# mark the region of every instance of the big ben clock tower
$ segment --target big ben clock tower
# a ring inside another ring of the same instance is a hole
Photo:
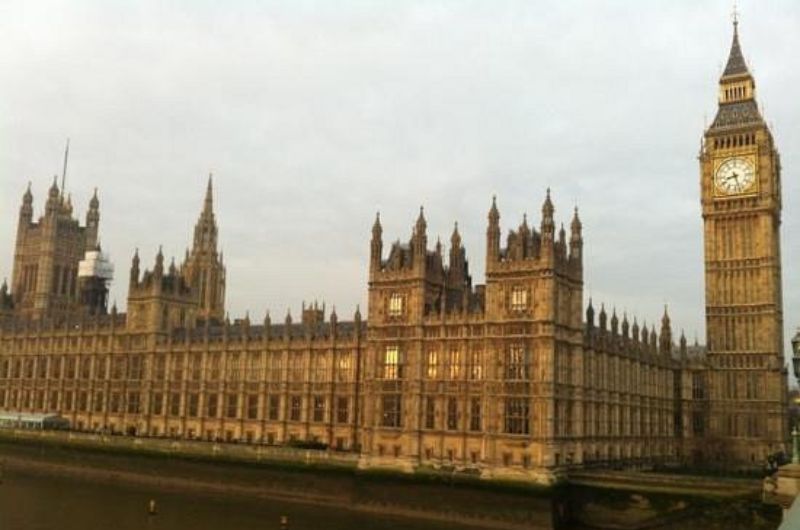
[[[738,22],[734,21],[733,41],[727,63],[719,83],[719,107],[714,121],[704,134],[704,144],[700,155],[702,210],[704,223],[706,316],[710,396],[708,435],[721,443],[709,444],[708,450],[717,454],[707,456],[760,464],[769,453],[781,450],[786,436],[786,374],[784,370],[780,237],[781,209],[780,159],[773,137],[757,106],[755,81],[743,58],[738,35]]]

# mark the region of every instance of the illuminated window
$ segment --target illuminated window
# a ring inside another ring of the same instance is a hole
[[[342,352],[337,354],[338,356],[336,370],[336,380],[342,382],[352,381],[351,356],[349,352]]]
[[[525,311],[528,306],[528,291],[524,288],[520,286],[517,286],[512,289],[511,296],[511,310],[517,312]]]
[[[387,346],[385,351],[382,369],[382,375],[384,379],[397,379],[402,378],[402,367],[400,363],[400,354],[398,346]]]
[[[427,368],[426,372],[429,379],[436,379],[438,375],[438,355],[437,351],[429,351],[427,354]]]
[[[448,375],[451,380],[455,380],[459,379],[461,372],[461,358],[459,350],[452,350],[449,352],[448,363]]]
[[[402,315],[403,311],[403,307],[404,299],[402,295],[398,293],[394,293],[390,296],[389,303],[389,308],[388,313],[390,317],[398,317]]]
[[[481,351],[474,351],[470,353],[469,362],[469,376],[471,380],[481,380],[482,378]]]

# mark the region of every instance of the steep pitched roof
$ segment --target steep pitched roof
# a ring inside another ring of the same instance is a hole
[[[732,76],[743,74],[748,74],[749,72],[743,56],[738,36],[738,22],[734,22],[734,32],[733,39],[729,56],[725,69],[723,73],[723,77]]]

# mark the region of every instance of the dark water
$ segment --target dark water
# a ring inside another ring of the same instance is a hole
[[[465,527],[452,524],[435,523],[408,518],[392,518],[306,504],[267,500],[249,500],[221,498],[192,493],[156,492],[128,484],[100,485],[81,480],[28,475],[6,471],[0,489],[0,530],[266,530],[281,530],[280,517],[286,514],[289,518],[288,530],[330,529],[453,530]],[[148,501],[152,498],[157,500],[158,515],[152,516],[147,515]]]

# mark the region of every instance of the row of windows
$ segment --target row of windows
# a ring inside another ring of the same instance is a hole
[[[672,411],[630,408],[623,408],[597,404],[593,406],[587,405],[584,411],[584,434],[588,436],[607,436],[611,435],[626,436],[642,436],[665,435],[670,434],[673,423]],[[564,425],[568,427],[572,426],[571,412],[568,407],[568,417]],[[562,434],[572,435],[571,431]]]
[[[242,396],[235,394],[206,394],[203,400],[198,393],[163,393],[157,392],[152,394],[149,403],[149,415],[198,418],[201,414],[204,418],[259,419],[277,420],[327,422],[329,409],[328,398],[317,395],[306,399],[299,395],[291,395],[287,397],[285,418],[281,413],[281,396],[270,395],[263,398],[255,393]],[[68,391],[64,392],[52,391],[46,394],[43,390],[34,391],[0,390],[0,408],[46,411],[110,413],[140,414],[145,412],[141,393],[133,391],[127,393],[95,391]],[[333,421],[344,424],[350,421],[350,397],[338,396],[334,400]],[[263,404],[265,411],[258,408]]]
[[[718,375],[722,380],[722,393],[721,397],[724,399],[737,399],[741,398],[748,399],[761,399],[764,393],[763,388],[763,379],[762,374],[754,373],[727,372]]]
[[[522,312],[527,310],[529,306],[529,290],[522,286],[516,286],[512,288],[510,295],[509,306],[512,312]],[[397,318],[403,316],[406,303],[406,297],[400,293],[393,293],[389,296],[388,303],[388,308],[387,313],[390,318]]]
[[[444,414],[444,427],[448,430],[459,430],[459,406],[457,398],[451,397],[446,399],[446,404]],[[469,421],[468,430],[478,432],[482,430],[481,403],[481,397],[474,397],[469,399]],[[429,396],[425,398],[424,429],[436,429],[439,424],[438,419],[436,397]]]
[[[601,388],[612,390],[619,390],[636,389],[636,393],[652,396],[658,396],[671,395],[673,380],[671,370],[651,366],[638,362],[617,358],[605,359],[598,356],[589,357],[585,364],[585,380],[588,387]]]
[[[54,379],[105,379],[109,374],[112,379],[119,379],[140,380],[144,373],[144,363],[142,354],[130,356],[116,356],[110,359],[106,356],[96,357],[85,356],[78,358],[74,356],[58,357],[50,357],[44,356],[9,359],[3,359],[0,363],[0,379],[8,378],[15,379],[43,379],[47,378]]]
[[[25,352],[36,353],[41,353],[51,349],[59,352],[67,348],[74,350],[81,348],[89,350],[96,345],[101,348],[107,348],[110,340],[108,336],[103,335],[96,337],[90,335],[80,337],[76,336],[64,337],[49,337],[45,336],[41,337],[34,336],[26,338],[4,339],[0,341],[0,352],[5,353],[21,353]],[[117,337],[118,345],[124,342],[122,337]]]
[[[424,374],[427,379],[448,379],[457,380],[462,378],[462,374],[466,373],[470,380],[483,380],[483,366],[480,352],[470,352],[467,365],[462,367],[461,354],[460,350],[450,350],[443,359],[438,351],[432,350],[427,352]],[[506,353],[503,365],[503,379],[511,381],[521,381],[530,379],[530,373],[531,355],[529,350],[517,344],[509,347]],[[377,370],[377,377],[391,380],[404,378],[404,359],[399,347],[391,345],[386,347],[382,361]]]
[[[147,364],[142,355],[122,356],[56,356],[52,357],[44,356],[0,360],[0,378],[27,379],[40,378],[63,379],[114,379],[141,380],[144,376]],[[223,364],[222,354],[211,354],[205,373],[208,380],[220,380],[223,375],[225,380],[274,381],[282,380],[282,356],[270,355],[267,363],[263,363],[260,356],[254,355],[246,357],[231,353]],[[196,381],[203,379],[204,371],[202,357],[174,354],[169,359],[165,356],[158,356],[153,363],[151,376],[156,380],[180,381],[185,378]],[[331,379],[329,358],[321,355],[313,357],[307,373],[305,357],[299,355],[289,356],[287,376],[292,381],[305,381],[309,376],[311,381],[325,382]],[[351,354],[339,354],[337,358],[333,378],[339,382],[353,381],[353,363]]]
[[[528,398],[509,398],[504,401],[504,417],[503,432],[509,434],[530,434],[530,406]],[[390,428],[402,428],[402,394],[387,394],[382,397],[381,406],[381,425]],[[458,399],[453,397],[446,398],[443,414],[444,426],[446,430],[456,431],[461,429],[460,421],[461,417]],[[474,397],[469,400],[469,420],[466,427],[469,431],[482,432],[482,411],[481,398]],[[424,404],[424,429],[436,429],[438,424],[436,397],[426,397]]]

